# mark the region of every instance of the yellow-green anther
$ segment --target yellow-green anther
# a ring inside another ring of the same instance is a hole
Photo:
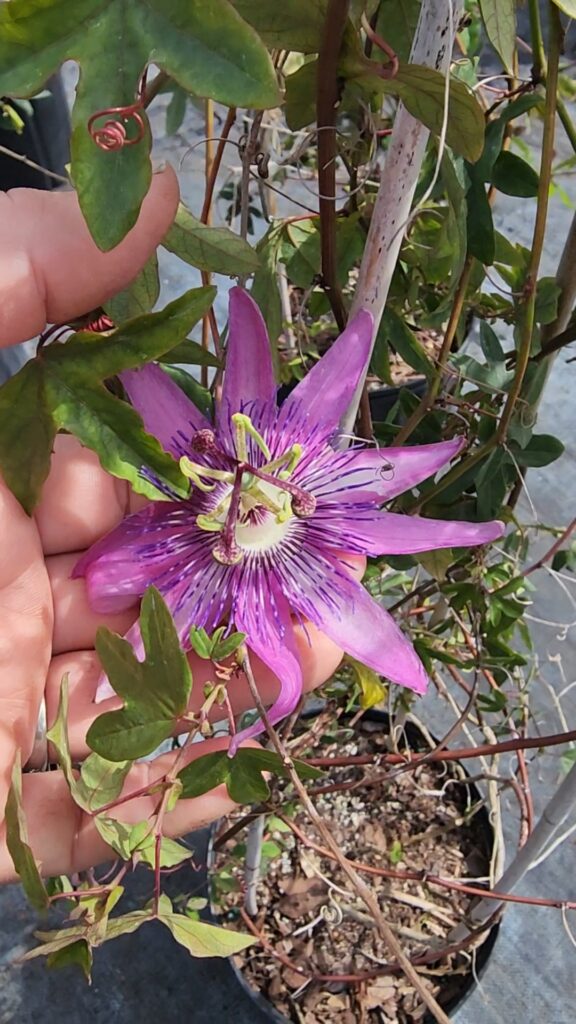
[[[205,492],[213,491],[216,485],[215,483],[209,484],[201,480],[199,476],[195,472],[188,470],[185,475],[191,480],[194,486],[201,490]]]
[[[246,435],[249,435],[256,443],[264,455],[266,459],[271,460],[271,452],[262,436],[253,425],[250,417],[242,413],[234,413],[231,418],[235,428],[236,452],[240,462],[244,462],[248,461],[247,454]]]
[[[185,476],[196,482],[197,478],[203,477],[209,480],[220,481],[232,484],[234,480],[234,474],[229,471],[221,470],[209,467],[193,462],[187,457],[183,456],[179,461],[180,469]],[[201,489],[212,490],[214,485],[210,486],[197,484]]]
[[[199,514],[196,518],[196,524],[201,529],[208,532],[219,532],[224,528],[224,523],[216,519],[210,514]]]
[[[278,476],[287,480],[294,470],[302,455],[303,449],[300,444],[295,444],[282,455],[261,467],[263,472],[272,473],[282,469]]]

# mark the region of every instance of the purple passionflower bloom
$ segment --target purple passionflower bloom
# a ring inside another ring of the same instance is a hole
[[[461,450],[463,439],[403,448],[336,450],[340,423],[369,357],[373,319],[363,310],[278,409],[269,340],[260,311],[247,292],[236,286],[230,293],[229,338],[223,388],[212,425],[158,365],[123,373],[123,385],[146,427],[179,462],[193,484],[189,498],[155,502],[127,518],[86,553],[74,568],[74,576],[85,576],[91,605],[99,612],[115,612],[131,605],[152,583],[160,590],[173,616],[182,646],[190,649],[189,628],[204,627],[209,633],[224,622],[247,636],[246,643],[281,681],[280,694],[269,714],[273,723],[292,712],[302,692],[302,673],[293,633],[293,618],[310,620],[355,658],[396,683],[423,694],[429,682],[418,656],[389,613],[347,572],[345,551],[369,556],[409,554],[440,548],[485,544],[503,535],[501,522],[476,523],[440,521],[388,512],[381,505],[439,471]],[[235,737],[233,750],[242,739],[262,732],[260,720]],[[141,650],[137,625],[127,636]]]

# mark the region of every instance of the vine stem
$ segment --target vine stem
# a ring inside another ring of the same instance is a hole
[[[205,179],[206,183],[210,182],[214,157],[213,145],[214,125],[214,104],[212,99],[206,98],[204,102],[205,130],[206,141],[205,146]],[[209,351],[210,331],[210,316],[208,312],[202,318],[202,346],[205,351]],[[202,222],[208,225],[212,223],[212,208],[210,200],[206,209],[202,209]],[[202,286],[211,286],[212,280],[211,272],[202,270],[201,274]],[[208,388],[208,367],[204,365],[201,369],[201,383],[204,388]]]
[[[569,524],[551,547],[546,551],[544,555],[528,567],[521,575],[526,576],[540,568],[556,554],[562,546],[570,537],[576,528],[576,516]]]
[[[399,104],[376,199],[351,310],[351,316],[363,308],[371,312],[375,321],[374,342],[387,299],[390,285],[404,235],[429,136],[429,130],[408,112],[403,104]],[[462,0],[423,0],[409,62],[448,72],[451,57],[452,43],[449,37],[450,26],[456,28],[462,9]],[[362,377],[342,423],[343,433],[349,434],[353,431],[364,384]]]
[[[353,866],[359,870],[376,877],[383,877],[401,881],[413,881],[432,886],[460,892],[488,900],[513,903],[559,909],[576,909],[576,902],[549,898],[516,895],[496,890],[488,890],[470,884],[429,874],[424,870],[420,871],[403,869],[383,868],[366,864],[360,861],[352,860]],[[285,823],[303,844],[328,859],[335,859],[331,851],[310,839],[289,816],[276,812],[278,817]]]
[[[485,744],[472,747],[455,748],[448,750],[433,750],[420,757],[409,759],[398,753],[378,754],[377,759],[380,764],[395,765],[403,765],[407,768],[415,769],[423,762],[463,760],[484,756],[493,756],[508,752],[532,749],[540,749],[572,742],[576,742],[576,730],[537,737],[521,737],[492,744]],[[370,755],[353,755],[346,757],[305,759],[306,763],[314,767],[343,767],[355,765],[361,766],[375,763],[375,758]]]
[[[0,154],[1,154],[20,162],[40,172],[46,176],[64,185],[70,185],[69,179],[35,162],[26,156],[15,152],[0,144]]]
[[[240,188],[240,236],[245,240],[247,239],[250,211],[249,213],[250,193],[251,166],[257,151],[259,131],[264,114],[263,110],[255,113],[251,126],[247,133],[246,142],[242,155],[242,170]],[[245,284],[245,277],[239,277],[239,284]]]
[[[336,160],[337,156],[336,133],[336,112],[339,99],[338,62],[350,4],[350,0],[329,0],[326,13],[325,25],[318,57],[316,87],[318,174],[321,253],[321,268],[324,288],[340,331],[344,329],[346,322],[346,312],[337,277],[336,244]]]
[[[400,943],[385,919],[375,896],[348,859],[341,851],[330,830],[316,809],[294,766],[292,759],[269,720],[266,710],[260,696],[251,665],[247,649],[244,645],[238,651],[238,661],[246,676],[255,705],[263,721],[272,744],[279,756],[310,820],[339,865],[349,880],[355,891],[371,913],[376,927],[384,942],[396,958],[406,977],[439,1024],[451,1024],[450,1019],[436,1001],[404,952]]]
[[[501,417],[496,438],[498,445],[505,442],[510,422],[514,413],[529,362],[535,321],[537,277],[543,251],[552,173],[559,67],[562,39],[562,31],[558,9],[550,1],[550,37],[542,147],[535,222],[524,290],[526,298],[514,378]]]

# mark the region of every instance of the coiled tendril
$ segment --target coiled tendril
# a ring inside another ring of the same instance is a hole
[[[146,130],[144,121],[142,100],[138,99],[134,104],[128,106],[107,108],[93,114],[90,118],[87,125],[89,133],[98,147],[105,151],[116,151],[128,146],[137,144],[144,138]],[[108,118],[101,124],[103,118]]]

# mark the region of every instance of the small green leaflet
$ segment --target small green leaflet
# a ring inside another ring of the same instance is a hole
[[[169,612],[160,594],[153,586],[146,591],[141,606],[140,627],[146,660],[139,662],[129,642],[103,627],[98,630],[95,647],[112,687],[125,702],[124,708],[101,715],[88,730],[87,741],[92,750],[111,761],[131,760],[149,754],[165,739],[172,735],[178,720],[186,711],[192,685],[192,677],[186,656],[181,649],[175,627]]]
[[[116,0],[16,0],[0,6],[0,95],[32,96],[67,58],[79,62],[81,73],[72,118],[72,175],[79,194],[80,204],[96,243],[106,251],[119,243],[135,222],[152,177],[149,154],[151,140],[147,119],[143,113],[145,136],[139,143],[113,151],[103,151],[95,144],[86,127],[90,117],[100,110],[133,104],[144,67],[154,62],[188,92],[227,104],[260,109],[277,106],[280,98],[273,64],[261,39],[226,0]],[[128,136],[134,137],[135,125],[127,125]]]
[[[239,749],[232,759],[224,750],[201,756],[193,761],[180,772],[179,778],[183,784],[182,799],[199,796],[222,784],[226,785],[230,798],[239,804],[260,802],[269,796],[269,788],[262,772],[272,772],[286,777],[287,769],[279,755],[271,751],[249,747]],[[304,762],[296,761],[294,767],[302,779],[312,779],[321,777],[322,773]]]
[[[73,800],[83,809],[90,813],[114,800],[120,794],[132,761],[113,762],[107,760],[94,753],[90,754],[82,764],[79,777],[72,769],[72,762],[69,748],[67,727],[68,717],[68,675],[64,675],[61,684],[58,711],[55,721],[47,733],[47,737],[55,748],[60,766],[64,772]]]
[[[210,637],[204,628],[190,628],[190,641],[193,649],[200,658],[217,662],[223,661],[234,653],[246,639],[246,634],[237,631],[225,636],[227,627],[223,626],[217,628]]]
[[[40,875],[37,863],[28,842],[28,836],[22,802],[22,772],[19,752],[13,766],[11,785],[5,806],[6,840],[7,847],[27,897],[33,907],[40,912],[49,907],[48,894]]]
[[[197,288],[186,293],[160,311],[129,321],[107,335],[79,332],[63,344],[48,345],[0,389],[0,469],[6,482],[28,513],[33,512],[49,469],[54,437],[57,429],[66,429],[98,454],[104,468],[114,475],[129,480],[135,490],[152,498],[158,496],[155,488],[141,477],[141,467],[146,466],[184,497],[188,491],[188,485],[175,460],[164,451],[157,440],[145,432],[140,416],[126,403],[113,396],[103,384],[106,378],[159,357],[180,343],[211,306],[215,293],[214,288]]]
[[[178,210],[174,223],[162,241],[163,246],[189,264],[201,270],[228,275],[246,275],[258,270],[259,260],[257,253],[246,241],[226,227],[214,227],[206,225],[195,217],[181,204]]]

